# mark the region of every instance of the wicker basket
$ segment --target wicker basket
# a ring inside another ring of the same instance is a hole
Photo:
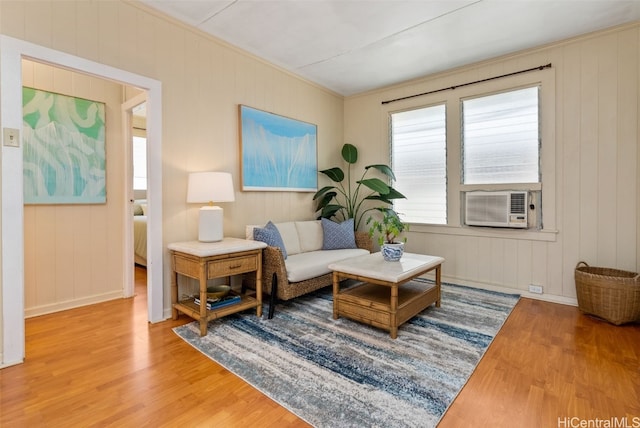
[[[581,311],[587,314],[594,315],[616,325],[627,323],[640,320],[640,275],[634,272],[600,267],[591,267],[586,263],[582,261],[577,264],[575,271],[575,278],[578,306]]]

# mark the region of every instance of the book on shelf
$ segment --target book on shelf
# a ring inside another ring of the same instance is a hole
[[[237,295],[229,295],[224,297],[216,299],[207,299],[206,305],[208,310],[212,310],[231,305],[241,302],[241,296]],[[200,298],[196,297],[194,299],[194,303],[198,305],[201,303]]]
[[[221,299],[222,298],[218,298],[208,297],[206,300],[208,304],[212,304],[220,301]],[[200,298],[196,296],[194,296],[194,302],[198,304],[200,303]]]

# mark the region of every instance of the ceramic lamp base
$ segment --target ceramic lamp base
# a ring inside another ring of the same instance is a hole
[[[205,206],[200,209],[199,214],[199,233],[198,240],[202,242],[212,242],[221,241],[223,238],[223,208],[216,206]]]

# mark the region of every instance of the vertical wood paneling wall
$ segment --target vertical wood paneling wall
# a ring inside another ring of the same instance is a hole
[[[302,79],[231,46],[167,18],[138,4],[126,1],[2,0],[0,4],[0,34],[20,39],[151,78],[162,82],[163,243],[197,239],[198,206],[186,203],[187,172],[209,170],[227,171],[233,173],[236,201],[225,205],[225,235],[243,237],[246,224],[313,218],[312,193],[278,192],[241,192],[239,174],[238,105],[243,104],[318,125],[318,162],[321,167],[337,163],[343,136],[343,97]],[[70,306],[97,296],[112,296],[111,291],[122,288],[122,274],[113,268],[122,258],[122,248],[117,245],[122,235],[116,227],[125,205],[125,197],[115,197],[109,188],[109,209],[89,208],[87,214],[79,215],[63,206],[53,208],[45,215],[29,208],[25,212],[26,265],[30,267],[25,281],[42,281],[44,275],[52,275],[57,287],[26,291],[26,304],[41,307],[53,306],[62,299]],[[77,229],[86,229],[88,234],[95,235],[93,245],[84,247],[85,241],[80,236],[64,241],[56,238]],[[54,269],[50,251],[45,253],[44,248],[65,254],[77,254]],[[170,282],[168,256],[165,251],[164,302],[168,309]],[[114,166],[109,158],[107,182],[112,183],[121,177],[123,165]],[[59,223],[55,232],[49,230],[53,215]],[[34,263],[42,263],[42,269],[30,270]],[[88,93],[85,98],[96,99],[94,94]]]
[[[122,263],[123,229],[121,210],[124,198],[124,151],[121,108],[125,88],[117,83],[30,61],[22,60],[23,85],[34,88],[106,103],[106,145],[107,203],[87,205],[24,205],[25,239],[25,316],[32,316],[122,296],[124,275]]]
[[[443,73],[393,87],[347,98],[345,102],[345,140],[367,149],[369,158],[365,162],[384,159],[389,150],[382,101],[524,69],[552,62],[555,75],[555,214],[557,233],[554,240],[510,239],[491,231],[478,235],[458,226],[415,228],[409,235],[408,250],[440,255],[446,258],[442,273],[450,280],[504,290],[517,290],[527,295],[528,284],[544,285],[544,299],[570,303],[575,302],[574,268],[581,259],[592,265],[606,266],[635,271],[640,269],[640,230],[638,226],[640,199],[639,104],[640,60],[640,24],[636,23]],[[369,126],[380,122],[380,127]]]

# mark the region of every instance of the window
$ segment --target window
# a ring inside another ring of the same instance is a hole
[[[397,199],[394,203],[394,208],[406,222],[441,224],[447,224],[446,127],[446,109],[444,104],[391,114],[392,166],[396,179],[394,186],[397,190],[405,195],[408,199]]]
[[[406,200],[394,200],[394,207],[404,220],[414,224],[413,232],[434,232],[443,234],[483,236],[508,232],[519,239],[530,239],[538,241],[553,241],[556,233],[555,130],[555,74],[551,68],[458,87],[442,85],[442,89],[399,99],[386,110],[384,126],[388,127],[391,162],[396,178],[394,187],[407,196]],[[519,232],[465,227],[465,193],[475,191],[499,192],[504,191],[528,192],[528,228]]]
[[[405,221],[413,223],[456,226],[465,222],[459,213],[464,192],[476,190],[498,191],[503,190],[528,191],[533,202],[542,200],[541,109],[541,83],[534,83],[512,90],[493,91],[490,95],[475,96],[472,92],[453,94],[444,102],[390,113],[391,163],[396,177],[395,188],[408,198],[394,201],[394,207]],[[538,210],[529,227],[542,227],[542,211]],[[553,164],[552,159],[545,159],[548,167]]]
[[[147,190],[147,163],[146,154],[147,156],[146,138],[134,136],[133,139],[133,188],[136,190]]]
[[[540,179],[539,158],[539,86],[464,100],[462,102],[462,178],[463,184],[539,183]]]

